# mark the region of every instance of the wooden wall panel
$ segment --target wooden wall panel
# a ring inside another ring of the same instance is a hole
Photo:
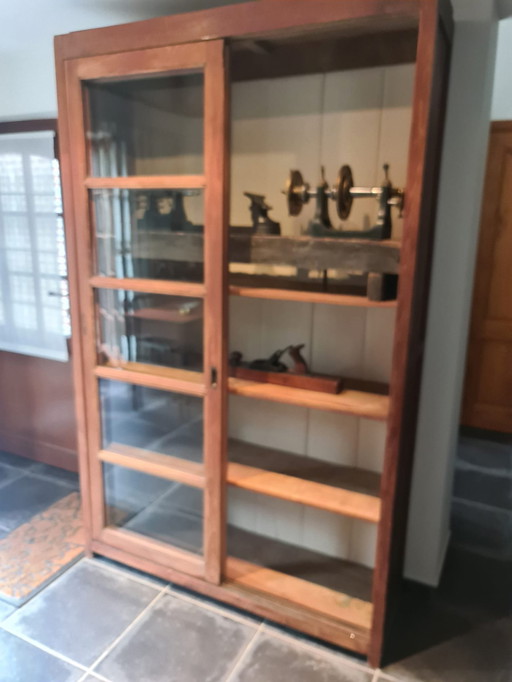
[[[0,411],[0,449],[32,459],[68,469],[77,472],[76,439],[76,422],[74,412],[72,373],[70,364],[31,356],[4,352],[0,352],[0,403],[2,407]]]

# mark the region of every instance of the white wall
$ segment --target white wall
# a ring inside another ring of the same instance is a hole
[[[498,32],[498,42],[496,60],[495,78],[492,102],[492,120],[512,120],[512,114],[512,18],[500,21]]]
[[[441,178],[427,335],[409,522],[405,573],[407,577],[431,585],[438,584],[449,536],[450,509],[463,380],[482,192],[488,140],[492,89],[496,47],[497,23],[490,11],[486,19],[475,21],[465,20],[457,23],[453,55]]]

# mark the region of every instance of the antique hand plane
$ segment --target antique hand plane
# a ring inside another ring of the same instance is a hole
[[[305,344],[295,346],[289,346],[281,350],[274,351],[269,358],[255,360],[251,362],[244,362],[242,353],[238,351],[231,352],[229,359],[230,375],[236,378],[264,383],[268,383],[326,393],[337,394],[343,389],[343,381],[338,377],[311,373],[301,351]],[[293,364],[291,370],[281,359],[285,353],[289,354]]]
[[[308,225],[307,234],[318,237],[328,237],[370,239],[380,240],[391,238],[392,230],[391,208],[395,205],[399,210],[401,215],[404,203],[404,191],[393,186],[389,178],[389,164],[383,166],[385,175],[383,183],[380,187],[355,187],[350,166],[346,165],[341,166],[335,185],[330,188],[326,180],[323,166],[321,170],[321,178],[316,188],[311,189],[309,184],[304,181],[301,172],[297,170],[291,170],[286,187],[282,192],[286,195],[289,215],[296,216],[300,214],[303,207],[312,197],[316,198],[315,216]],[[377,222],[372,228],[364,231],[351,231],[334,229],[330,220],[328,204],[329,199],[335,202],[338,216],[342,220],[346,220],[350,215],[354,198],[373,197],[377,199],[379,203]]]

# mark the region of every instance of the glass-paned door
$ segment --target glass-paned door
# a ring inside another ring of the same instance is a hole
[[[81,331],[80,361],[84,380],[83,409],[92,540],[191,574],[219,583],[223,550],[223,454],[225,450],[226,370],[225,328],[226,272],[226,117],[226,80],[222,40],[74,60],[67,65],[66,77],[73,200],[76,274],[78,301],[72,314]]]

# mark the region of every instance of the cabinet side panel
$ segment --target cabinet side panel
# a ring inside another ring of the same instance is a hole
[[[417,418],[433,244],[437,193],[443,134],[451,47],[450,42],[440,23],[437,3],[430,0],[422,4],[416,75],[413,117],[407,188],[407,202],[404,228],[391,387],[391,404],[381,493],[382,499],[382,519],[379,531],[373,599],[375,609],[369,657],[371,665],[379,666],[389,650],[389,626],[394,610],[390,607],[397,605],[403,565],[407,517]]]

